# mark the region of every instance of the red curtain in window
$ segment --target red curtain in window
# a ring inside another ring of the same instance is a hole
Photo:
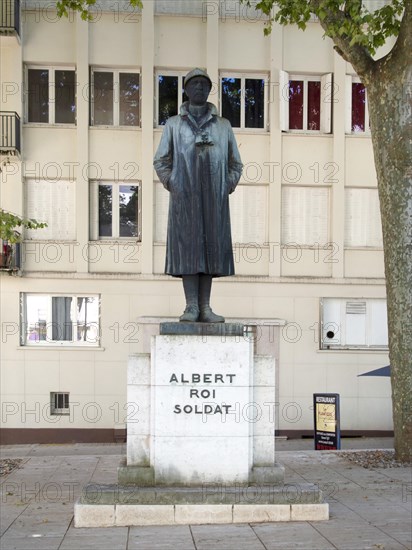
[[[316,81],[308,81],[308,99],[307,110],[308,108],[307,117],[307,130],[320,130],[320,98],[321,86],[320,82]]]
[[[293,80],[289,80],[289,129],[292,130],[299,129],[303,129],[303,105],[304,89],[304,85],[303,81]]]
[[[351,128],[353,132],[361,132],[365,131],[365,111],[366,103],[365,88],[362,83],[352,83],[352,121]]]

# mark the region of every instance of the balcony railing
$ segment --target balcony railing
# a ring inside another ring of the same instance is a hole
[[[11,272],[20,270],[21,265],[21,243],[9,243],[6,241],[0,239],[0,271],[6,271]]]
[[[11,35],[15,34],[20,38],[20,0],[1,0],[0,5],[0,35]]]
[[[13,111],[0,111],[0,153],[5,154],[20,155],[21,151],[21,136],[20,132],[21,128],[20,119],[19,115]]]

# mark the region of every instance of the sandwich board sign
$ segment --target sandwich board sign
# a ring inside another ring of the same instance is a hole
[[[339,394],[313,394],[314,404],[314,438],[315,450],[340,450],[340,417]]]

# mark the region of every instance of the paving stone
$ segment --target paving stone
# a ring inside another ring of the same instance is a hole
[[[296,550],[351,549],[395,550],[411,548],[411,518],[410,468],[367,470],[355,464],[350,464],[341,458],[339,452],[316,452],[310,449],[313,442],[305,440],[282,441],[283,448],[292,450],[279,452],[280,445],[276,442],[277,449],[276,460],[286,467],[285,481],[289,484],[303,484],[316,483],[323,492],[330,505],[330,521],[239,524],[150,526],[136,527],[74,528],[73,524],[64,532],[72,518],[74,503],[69,499],[81,494],[81,483],[109,483],[115,480],[117,467],[126,453],[125,444],[97,445],[92,444],[8,446],[0,448],[0,455],[11,458],[26,457],[22,467],[5,476],[2,485],[1,504],[3,536],[0,541],[1,550],[90,550],[222,550]],[[63,492],[53,501],[51,482],[60,484]],[[375,441],[382,448],[392,440],[368,440],[358,440],[365,447],[368,441]],[[77,490],[67,491],[63,483],[79,482]],[[5,494],[6,482],[14,490],[12,495]],[[30,490],[35,488],[35,482],[41,485],[37,493],[30,495]],[[45,534],[48,530],[49,536],[31,537],[32,534]],[[45,518],[50,521],[49,529],[46,522],[41,523]],[[302,451],[291,448],[303,449],[306,444],[308,450]],[[47,495],[41,495],[45,486]],[[60,536],[50,536],[58,532]]]
[[[290,521],[290,505],[233,505],[233,523],[255,523],[285,521]]]
[[[22,537],[13,537],[6,534],[0,539],[0,548],[3,550],[58,550],[62,541],[62,537]]]
[[[59,550],[121,550],[126,549],[127,545],[128,532],[127,528],[114,527],[100,528],[75,528],[71,526],[64,539]]]
[[[262,542],[266,550],[317,550],[336,549],[336,547],[312,526],[305,522],[298,522],[282,523],[278,523],[254,525],[253,530]],[[352,550],[360,550],[361,547],[353,547]]]
[[[192,526],[191,529],[196,546],[196,550],[265,550],[265,547],[251,528],[247,525],[237,525],[200,525]]]
[[[337,518],[335,520],[316,524],[316,529],[326,538],[333,541],[334,545],[341,550],[351,550],[365,548],[391,550],[400,550],[405,548],[402,544],[391,537],[386,535],[382,530],[371,525],[366,522],[359,522],[359,521],[348,523]]]
[[[196,550],[189,526],[178,525],[180,526],[155,526],[151,527],[147,526],[130,528],[128,544],[128,550],[147,550],[151,549],[162,550]]]

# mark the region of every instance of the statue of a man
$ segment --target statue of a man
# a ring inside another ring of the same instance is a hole
[[[219,116],[216,107],[207,101],[212,85],[210,78],[205,71],[195,68],[185,76],[184,87],[189,101],[182,104],[179,115],[168,118],[154,161],[154,166],[160,180],[170,194],[165,273],[177,277],[182,277],[186,301],[186,308],[179,321],[216,323],[224,322],[224,318],[214,313],[210,306],[212,278],[233,275],[234,269],[228,195],[233,192],[241,176],[242,164],[233,132],[229,121]]]

